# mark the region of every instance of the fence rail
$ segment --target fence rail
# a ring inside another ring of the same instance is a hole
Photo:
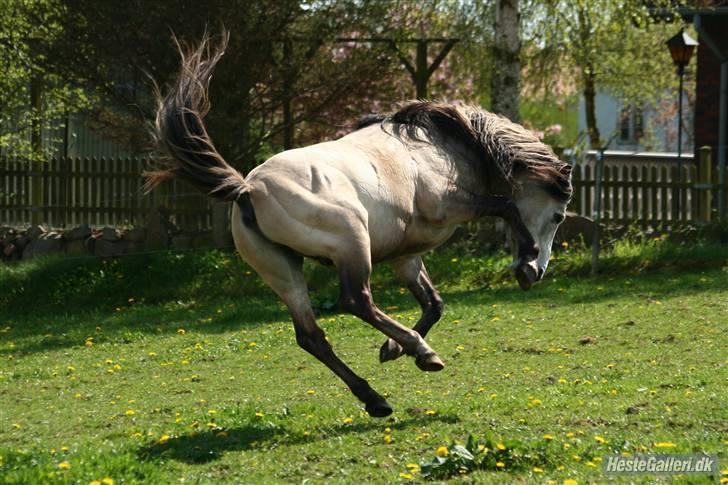
[[[672,154],[631,154],[619,152],[606,152],[603,164],[601,218],[605,223],[634,224],[662,229],[667,229],[686,222],[715,219],[715,208],[719,196],[718,185],[711,174],[710,155],[701,156],[702,161],[697,164],[692,155],[684,155],[680,168],[676,156]],[[594,153],[590,153],[583,162],[576,165],[573,171],[574,194],[569,210],[588,217],[594,217],[595,201],[596,158]]]
[[[65,227],[84,223],[94,226],[143,225],[150,209],[159,205],[168,208],[177,225],[184,229],[208,229],[212,227],[211,204],[208,198],[178,181],[167,182],[146,196],[143,192],[142,173],[149,163],[149,159],[133,158],[55,158],[46,163],[31,163],[17,159],[0,158],[0,224],[20,226],[35,222],[42,222],[53,227]],[[718,195],[717,184],[711,183],[710,163],[695,163],[691,155],[684,156],[680,178],[676,157],[668,154],[653,155],[606,152],[604,162],[601,218],[605,223],[634,224],[664,229],[689,221],[704,220],[714,212]],[[590,217],[594,217],[595,159],[593,152],[573,169],[574,196],[568,210]]]
[[[177,225],[185,229],[206,229],[211,227],[211,213],[209,199],[178,181],[167,182],[149,194],[144,195],[142,173],[149,163],[149,159],[133,158],[55,158],[43,163],[32,163],[22,160],[5,158],[0,160],[0,223],[10,225],[26,225],[33,221],[43,222],[53,227],[65,227],[84,223],[94,226],[142,225],[151,208],[161,206],[168,208]]]

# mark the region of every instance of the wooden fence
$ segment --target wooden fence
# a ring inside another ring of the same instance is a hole
[[[674,154],[634,154],[607,151],[603,163],[601,218],[605,223],[636,224],[645,227],[667,229],[686,222],[715,219],[715,207],[718,196],[717,184],[711,174],[709,154],[702,164],[696,164],[693,155],[684,155],[682,161],[682,178],[679,173],[677,158]],[[596,157],[594,153],[589,153],[583,162],[576,165],[573,171],[574,196],[568,210],[589,217],[594,217],[595,199]]]
[[[36,163],[0,158],[0,224],[19,226],[41,222],[54,227],[65,227],[85,223],[95,226],[143,225],[150,208],[164,206],[169,209],[179,227],[192,230],[212,228],[210,200],[179,181],[168,182],[148,195],[143,194],[141,175],[149,160],[134,158],[56,158],[47,163]],[[687,221],[706,220],[714,212],[718,194],[715,183],[707,189],[705,175],[710,182],[710,164],[701,168],[701,177],[691,154],[683,157],[682,182],[679,177],[676,156],[667,154],[650,155],[606,152],[604,163],[602,205],[602,220],[607,223],[631,224],[666,229]],[[574,168],[573,177],[575,193],[568,210],[590,217],[594,217],[595,159],[593,152]],[[678,206],[677,192],[681,191],[681,202]]]
[[[211,212],[209,199],[183,183],[177,181],[167,182],[146,196],[143,192],[143,180],[141,174],[148,165],[149,160],[137,158],[55,158],[46,163],[36,163],[6,158],[0,160],[0,224],[19,226],[41,222],[52,227],[68,227],[84,223],[94,226],[123,226],[144,225],[145,218],[151,208],[161,206],[168,208],[178,226],[185,229],[206,229],[211,227]]]

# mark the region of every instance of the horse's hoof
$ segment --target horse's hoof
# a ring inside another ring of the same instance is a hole
[[[402,347],[396,342],[390,338],[384,343],[380,349],[379,356],[380,363],[397,359],[404,353]]]
[[[366,412],[368,413],[370,417],[385,417],[391,415],[393,411],[392,407],[383,399],[381,399],[373,403],[367,404],[365,407]]]
[[[441,370],[444,368],[444,364],[439,357],[434,353],[423,355],[417,356],[415,362],[416,364],[421,370],[429,372],[436,372]]]

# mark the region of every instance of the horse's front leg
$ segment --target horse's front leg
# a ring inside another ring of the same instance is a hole
[[[433,349],[432,350],[419,333],[402,325],[384,313],[374,304],[371,294],[369,279],[371,268],[370,262],[359,259],[359,265],[352,264],[358,261],[353,257],[349,262],[339,267],[341,290],[339,303],[342,308],[370,324],[392,339],[404,349],[404,353],[414,356],[416,365],[423,371],[438,371],[444,369],[444,364]]]
[[[444,304],[442,299],[430,280],[421,257],[417,256],[398,259],[392,262],[392,266],[400,279],[412,293],[422,308],[422,313],[421,317],[413,329],[424,338],[435,323],[441,318]],[[379,356],[380,362],[384,362],[397,359],[404,354],[404,350],[397,342],[390,338],[382,345]]]

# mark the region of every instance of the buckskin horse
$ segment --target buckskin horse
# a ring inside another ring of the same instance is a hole
[[[315,319],[302,269],[304,256],[335,265],[340,282],[340,307],[375,327],[388,337],[380,351],[381,363],[406,354],[415,358],[415,364],[423,371],[440,371],[445,365],[424,338],[441,316],[444,305],[427,272],[420,256],[447,241],[459,224],[486,216],[498,216],[508,223],[514,260],[512,264],[518,283],[525,290],[542,278],[547,268],[554,236],[572,192],[570,166],[557,158],[552,150],[522,126],[478,108],[423,101],[409,102],[392,115],[367,119],[351,133],[336,140],[279,153],[254,169],[245,177],[229,165],[216,150],[202,122],[210,107],[207,91],[213,70],[225,50],[227,37],[214,49],[207,35],[196,48],[180,48],[181,70],[166,96],[159,96],[154,133],[159,147],[168,155],[154,170],[146,173],[148,191],[168,178],[181,178],[215,198],[232,202],[231,221],[235,246],[240,255],[282,299],[291,314],[298,344],[337,374],[364,404],[369,416],[384,417],[393,410],[382,396],[338,358]],[[422,316],[412,330],[402,325],[375,306],[370,287],[372,265],[388,261],[422,307]]]

